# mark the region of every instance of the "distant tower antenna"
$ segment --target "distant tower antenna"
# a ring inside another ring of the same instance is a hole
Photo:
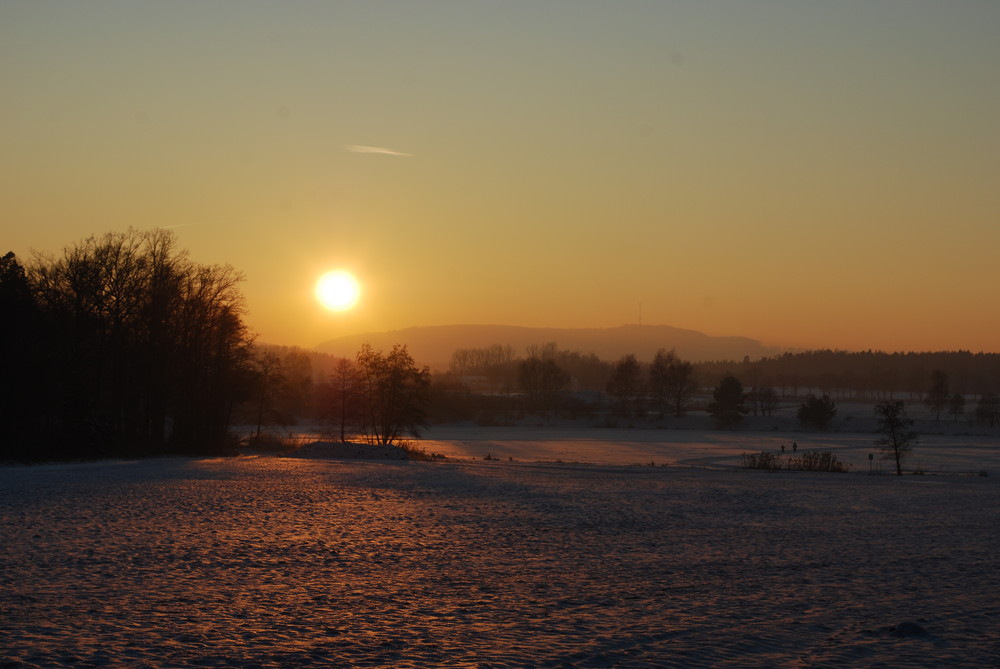
[[[640,296],[638,307],[639,307],[638,314],[638,324],[642,326],[642,301]]]

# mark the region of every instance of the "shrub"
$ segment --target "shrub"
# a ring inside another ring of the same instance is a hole
[[[763,451],[759,454],[753,454],[743,453],[743,458],[744,468],[749,469],[756,469],[774,471],[782,469],[782,464],[780,458],[774,454]]]
[[[420,461],[438,461],[448,459],[445,455],[439,453],[433,452],[428,453],[424,447],[415,445],[414,443],[408,440],[400,440],[395,444],[405,451],[409,459]]]
[[[796,456],[782,457],[773,453],[763,451],[759,454],[743,454],[743,467],[747,469],[754,469],[770,471],[786,470],[790,471],[847,472],[851,469],[850,465],[839,460],[835,454],[828,452],[809,452]]]
[[[830,452],[809,452],[797,457],[790,457],[787,469],[801,471],[844,472],[850,471],[851,466],[839,460],[836,455]]]

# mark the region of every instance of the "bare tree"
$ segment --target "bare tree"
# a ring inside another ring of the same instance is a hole
[[[964,397],[961,393],[956,393],[950,397],[948,403],[948,410],[954,421],[957,422],[961,416],[965,414],[965,406],[966,402]]]
[[[668,351],[662,348],[657,351],[649,368],[649,389],[652,401],[661,418],[665,415],[667,410],[672,407],[672,392],[673,386],[670,373],[671,366],[679,362],[674,350]]]
[[[50,374],[48,384],[58,389],[58,429],[83,435],[83,455],[101,455],[116,451],[134,453],[162,450],[166,444],[181,452],[222,452],[228,449],[228,428],[232,407],[245,391],[250,338],[243,323],[244,304],[238,286],[243,277],[230,266],[201,266],[188,261],[186,253],[175,249],[175,236],[164,230],[143,232],[132,230],[87,239],[64,250],[60,257],[37,256],[28,274],[31,290],[46,321],[48,343],[45,358],[36,362]]]
[[[669,364],[667,378],[675,417],[683,417],[692,398],[698,390],[698,384],[695,378],[693,365],[689,362],[678,359]]]
[[[0,258],[0,312],[3,323],[0,327],[0,350],[3,356],[3,363],[0,367],[0,460],[30,458],[31,454],[24,452],[24,445],[38,441],[39,431],[44,422],[48,408],[51,404],[46,395],[51,392],[52,385],[46,382],[44,366],[37,365],[46,349],[40,311],[32,293],[25,270],[11,251]]]
[[[282,379],[282,373],[280,367],[280,359],[274,351],[268,350],[260,350],[252,358],[258,382],[257,407],[257,423],[253,440],[261,440],[261,431],[267,416],[271,411],[273,402],[277,394],[277,387]]]
[[[312,363],[309,355],[300,349],[292,347],[266,346],[255,346],[252,351],[251,361],[256,384],[256,408],[257,426],[253,439],[260,439],[262,428],[267,425],[293,426],[299,417],[314,414]]]
[[[986,393],[980,396],[975,409],[975,414],[976,420],[991,427],[993,427],[1000,423],[1000,396],[994,393]]]
[[[778,405],[778,400],[777,393],[772,387],[766,386],[757,386],[752,391],[749,398],[754,408],[754,416],[758,411],[760,416],[772,416],[775,409]]]
[[[633,354],[627,354],[613,364],[611,377],[607,384],[606,389],[609,396],[618,403],[621,414],[627,417],[634,411],[642,395],[641,367],[636,358]]]
[[[515,366],[514,361],[514,348],[508,345],[495,344],[485,348],[458,349],[453,352],[450,363],[449,370],[458,377],[469,375],[483,376],[488,383],[491,391],[496,391],[499,387],[508,390],[513,383]]]
[[[328,385],[328,391],[325,403],[325,413],[331,425],[331,432],[338,433],[341,442],[346,441],[348,432],[360,428],[361,420],[362,397],[361,392],[362,386],[360,374],[356,365],[350,360],[346,358],[341,358],[336,363]]]
[[[948,376],[943,370],[933,370],[931,377],[931,387],[927,393],[925,398],[925,402],[929,409],[935,413],[935,421],[939,421],[941,411],[947,407],[950,397]]]
[[[877,404],[874,409],[877,422],[876,432],[882,436],[876,440],[875,444],[881,447],[885,457],[895,461],[897,476],[903,475],[901,465],[904,457],[912,451],[912,443],[917,440],[918,434],[912,429],[913,421],[907,417],[904,402],[897,400],[889,400]]]
[[[287,347],[281,359],[281,367],[284,379],[279,388],[277,406],[280,416],[280,421],[287,421],[287,424],[295,424],[297,418],[314,414],[316,407],[314,403],[314,382],[312,361],[309,354],[296,347]]]
[[[574,388],[599,391],[605,388],[610,374],[610,364],[602,360],[594,353],[585,353],[578,351],[559,350],[555,359],[558,366],[566,372]]]
[[[250,342],[241,319],[243,303],[237,286],[243,277],[230,266],[195,266],[182,277],[177,318],[177,361],[175,365],[178,394],[171,437],[175,450],[182,451],[224,448],[239,381],[248,363]]]
[[[429,369],[416,367],[405,346],[395,345],[390,353],[384,355],[366,343],[357,355],[356,361],[362,384],[362,392],[364,399],[364,417],[361,429],[370,442],[380,444],[392,444],[405,433],[418,437],[420,428],[424,426],[429,393]]]
[[[518,382],[527,395],[529,404],[533,407],[542,410],[550,410],[554,405],[559,394],[569,385],[570,377],[568,373],[559,366],[554,358],[555,352],[554,344],[544,348],[529,347],[529,357],[520,363],[518,373]]]
[[[656,354],[650,366],[649,375],[650,393],[661,417],[669,410],[677,417],[683,417],[692,397],[699,389],[694,377],[694,367],[691,363],[679,359],[673,350],[667,351],[661,348]]]

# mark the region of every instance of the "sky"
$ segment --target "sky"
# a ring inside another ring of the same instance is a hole
[[[990,0],[797,0],[401,2],[60,2],[1,0],[0,16],[0,253],[55,253],[90,236],[127,229],[169,228],[197,263],[231,265],[243,272],[248,324],[262,342],[310,347],[334,337],[426,325],[495,324],[549,327],[613,327],[628,323],[662,324],[800,348],[1000,351],[1000,264],[1000,3]],[[312,293],[317,278],[331,268],[352,271],[363,287],[357,307],[340,313],[323,310]]]

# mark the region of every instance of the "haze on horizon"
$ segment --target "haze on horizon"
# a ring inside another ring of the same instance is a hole
[[[758,339],[771,347],[1000,351],[996,253],[1000,245],[1000,3],[977,1],[793,2],[426,2],[60,3],[8,0],[0,5],[2,253],[55,252],[88,236],[129,228],[170,228],[198,263],[229,263],[244,273],[249,325],[267,342],[307,346],[348,334],[457,323],[561,327],[614,327],[641,322]],[[312,296],[316,278],[334,268],[352,272],[363,285],[359,305],[341,312],[325,311]]]

